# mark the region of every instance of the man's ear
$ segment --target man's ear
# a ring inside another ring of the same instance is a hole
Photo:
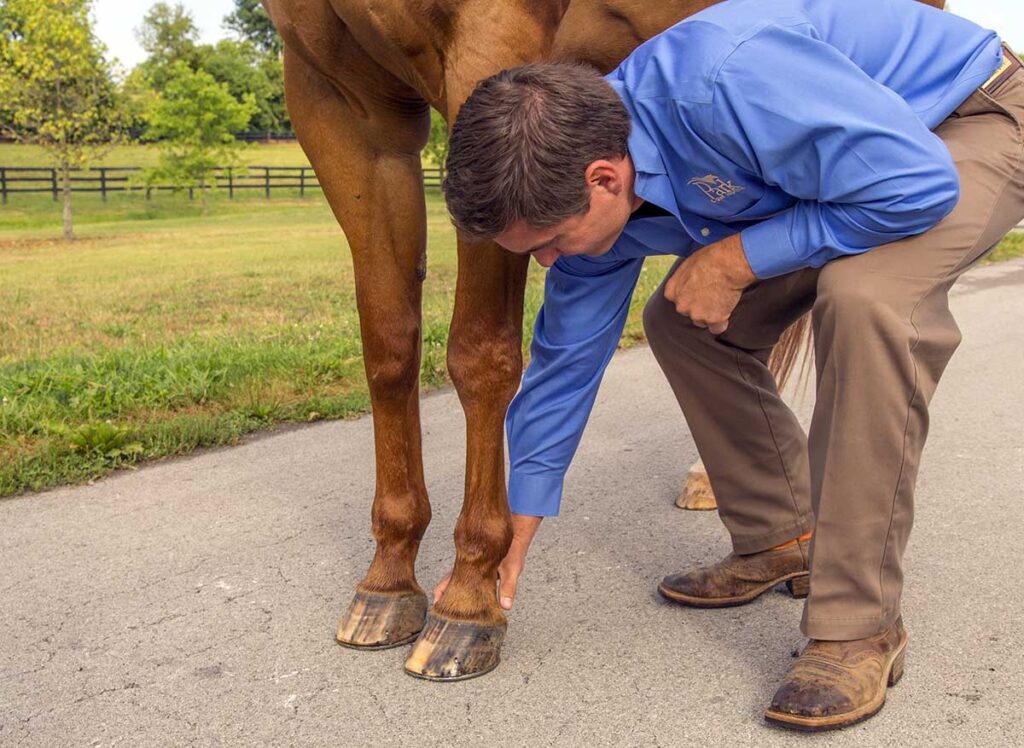
[[[589,164],[585,171],[585,179],[588,186],[591,190],[600,189],[617,196],[625,189],[625,179],[621,169],[617,163],[606,159],[598,159]]]

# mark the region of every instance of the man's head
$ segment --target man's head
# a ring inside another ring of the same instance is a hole
[[[571,64],[539,63],[510,68],[482,81],[462,107],[451,132],[443,192],[456,227],[474,237],[492,239],[508,250],[518,254],[531,253],[543,266],[550,266],[559,255],[600,255],[608,251],[621,232],[637,202],[633,192],[634,171],[626,148],[631,125],[628,113],[612,87],[592,68]]]

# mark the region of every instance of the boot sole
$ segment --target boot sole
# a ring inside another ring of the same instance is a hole
[[[902,639],[898,647],[894,650],[885,670],[879,694],[875,699],[861,707],[848,713],[823,717],[804,717],[797,715],[774,711],[770,709],[766,710],[764,717],[766,722],[784,728],[806,732],[820,732],[845,728],[866,720],[879,712],[884,705],[888,688],[896,685],[902,676],[903,672],[905,651],[909,640],[908,634],[904,631]]]
[[[780,583],[786,583],[790,593],[796,599],[807,597],[809,590],[809,572],[804,571],[783,576],[765,583],[761,586],[743,595],[723,598],[703,598],[687,595],[674,590],[659,582],[657,590],[662,596],[670,601],[691,607],[704,608],[719,608],[740,606],[751,602]]]

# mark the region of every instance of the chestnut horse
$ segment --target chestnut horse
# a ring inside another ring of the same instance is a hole
[[[608,73],[640,43],[713,2],[705,0],[262,0],[283,40],[286,100],[295,131],[352,250],[365,363],[372,404],[376,453],[376,488],[372,508],[372,528],[377,544],[374,558],[337,630],[338,642],[367,650],[396,646],[418,638],[406,663],[408,673],[434,680],[454,680],[484,673],[497,665],[507,622],[496,598],[497,568],[512,540],[503,461],[503,420],[522,373],[521,332],[527,258],[502,251],[498,246],[458,237],[458,279],[448,347],[448,368],[468,420],[464,503],[455,530],[456,560],[448,589],[432,609],[413,572],[418,546],[431,516],[423,475],[418,396],[421,337],[421,283],[425,275],[426,219],[420,153],[428,138],[431,106],[451,122],[478,81],[506,67],[537,60],[578,61]],[[777,350],[791,357],[800,337],[791,330]]]

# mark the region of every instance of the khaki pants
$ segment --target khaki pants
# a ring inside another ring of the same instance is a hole
[[[902,559],[912,523],[914,487],[928,426],[928,406],[944,368],[960,342],[960,332],[948,306],[947,293],[958,277],[989,251],[1024,215],[1024,70],[1018,70],[992,94],[977,89],[935,130],[950,150],[961,179],[961,197],[954,211],[930,231],[825,264],[756,283],[744,293],[725,333],[716,337],[678,314],[659,289],[645,307],[644,322],[651,348],[675,392],[706,467],[736,553],[765,550],[813,528],[810,589],[800,628],[814,639],[846,640],[868,637],[886,629],[900,614]],[[817,379],[816,402],[808,436],[780,397],[766,362],[783,329],[810,309],[812,314]]]

